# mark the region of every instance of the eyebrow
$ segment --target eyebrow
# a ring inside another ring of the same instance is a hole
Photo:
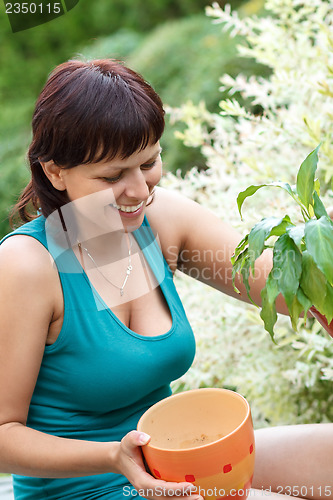
[[[142,165],[149,164],[149,163],[154,161],[161,153],[162,152],[162,148],[160,147],[158,151],[151,157],[140,164]],[[118,165],[109,165],[105,166],[105,169],[110,169],[117,170],[125,168],[132,168],[130,167],[125,167]]]

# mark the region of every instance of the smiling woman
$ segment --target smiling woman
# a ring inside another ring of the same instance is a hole
[[[31,180],[15,208],[26,223],[1,241],[0,254],[0,271],[5,287],[0,287],[0,345],[8,360],[0,365],[0,377],[10,381],[5,392],[0,391],[0,448],[0,471],[14,473],[14,493],[20,499],[71,498],[123,498],[123,488],[131,482],[135,487],[153,489],[160,485],[144,469],[139,447],[150,438],[134,430],[138,420],[147,407],[170,394],[170,382],[188,370],[194,356],[194,337],[174,286],[171,271],[146,216],[153,207],[152,218],[159,213],[163,195],[157,195],[151,208],[149,202],[162,170],[159,140],[164,128],[164,112],[160,98],[141,76],[114,60],[97,60],[89,62],[69,61],[54,70],[38,98],[32,124],[33,136],[28,156],[31,168]],[[170,488],[191,487],[186,481],[180,485],[170,482]],[[18,306],[23,315],[14,313]],[[30,212],[32,202],[35,214]]]
[[[136,152],[142,150],[150,144],[154,145],[159,141],[164,129],[164,112],[161,100],[148,83],[139,75],[118,62],[111,60],[97,60],[93,62],[70,61],[59,66],[50,76],[37,101],[32,123],[33,139],[28,154],[32,175],[32,180],[24,191],[14,211],[18,210],[24,221],[32,220],[26,206],[32,202],[35,209],[39,209],[45,217],[70,200],[66,191],[55,188],[41,169],[41,163],[52,162],[63,169],[70,169],[76,166],[112,160],[117,157],[127,159]],[[149,155],[143,163],[151,163],[152,159]]]
[[[210,211],[177,193],[158,187],[162,169],[160,138],[164,128],[164,112],[160,98],[141,76],[114,60],[97,60],[89,62],[70,61],[59,66],[50,76],[37,101],[33,121],[33,137],[29,152],[32,179],[15,207],[25,224],[0,240],[0,472],[13,473],[15,498],[22,500],[68,499],[125,500],[129,490],[145,492],[148,499],[159,500],[162,492],[171,499],[203,500],[193,487],[194,475],[186,474],[183,482],[164,481],[146,471],[140,448],[149,442],[150,436],[135,429],[140,418],[149,407],[171,395],[170,383],[184,374],[190,367],[195,354],[194,336],[173,280],[173,274],[178,269],[220,291],[239,298],[233,287],[230,259],[241,236]],[[259,442],[257,453],[260,458],[253,485],[266,488],[280,486],[285,470],[273,462],[271,470],[266,467],[272,448],[265,447],[271,433]],[[317,498],[320,481],[330,481],[333,434],[332,423],[325,427],[325,450],[320,475],[305,472],[304,485],[309,477]],[[260,294],[271,266],[271,256],[264,254],[257,260],[256,273],[250,284],[252,297],[260,304]],[[315,440],[309,441],[310,463],[323,449],[323,434],[316,455]],[[292,440],[288,438],[279,455],[284,462],[285,450],[290,457]],[[236,281],[242,300],[248,300],[244,284]],[[285,480],[299,485],[299,475],[289,474]],[[277,441],[283,443],[284,431],[279,431]],[[227,461],[224,473],[231,473],[232,467]],[[277,307],[281,312],[285,306],[281,300]],[[296,455],[292,463],[301,464]],[[300,450],[299,441],[293,449]]]
[[[126,158],[118,155],[114,159],[88,163],[83,163],[71,168],[58,166],[54,160],[46,161],[40,160],[39,176],[44,174],[57,192],[66,193],[68,200],[77,205],[85,202],[81,199],[97,193],[101,193],[99,203],[104,199],[104,203],[116,208],[123,221],[124,227],[138,228],[143,223],[144,209],[151,198],[155,187],[161,179],[162,172],[161,149],[158,141],[154,144],[150,144]],[[109,199],[105,195],[104,190],[108,191]]]

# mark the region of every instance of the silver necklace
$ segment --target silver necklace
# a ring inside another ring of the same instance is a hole
[[[131,251],[132,242],[130,241],[128,235],[127,237],[129,241],[128,252],[128,263],[124,280],[121,287],[120,287],[115,284],[110,280],[104,274],[99,268],[99,267],[92,256],[89,252],[86,247],[84,247],[78,240],[78,245],[81,256],[82,257],[82,248],[86,253],[87,255],[94,265],[96,269],[103,278],[114,287],[118,289],[120,292],[120,296],[123,296],[125,287],[127,283],[129,277],[133,269],[132,265],[131,256],[132,256]],[[82,260],[83,262],[83,257]]]

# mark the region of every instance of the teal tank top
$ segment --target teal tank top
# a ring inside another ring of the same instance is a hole
[[[52,435],[68,438],[97,441],[119,441],[126,433],[135,428],[140,417],[150,406],[171,394],[170,382],[180,377],[189,369],[195,355],[195,343],[193,334],[174,284],[172,274],[162,254],[146,218],[140,228],[133,233],[147,261],[159,283],[172,316],[172,328],[165,334],[147,337],[136,333],[125,326],[106,305],[90,283],[88,278],[71,249],[61,253],[55,246],[51,249],[45,228],[46,219],[41,216],[6,236],[0,243],[9,237],[18,234],[28,235],[36,239],[46,247],[55,259],[61,282],[64,300],[64,317],[62,329],[54,344],[46,345],[38,378],[29,409],[27,426]],[[76,478],[50,479],[13,476],[15,500],[39,500],[50,499],[85,500],[104,499],[125,500],[129,494],[129,482],[123,475],[111,473]]]

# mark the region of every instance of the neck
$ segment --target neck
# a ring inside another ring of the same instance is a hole
[[[118,231],[116,232],[108,233],[84,240],[78,240],[77,243],[80,243],[82,247],[86,249],[97,263],[101,264],[109,262],[114,262],[126,258],[128,255],[133,242],[133,237],[128,233],[124,231]]]

